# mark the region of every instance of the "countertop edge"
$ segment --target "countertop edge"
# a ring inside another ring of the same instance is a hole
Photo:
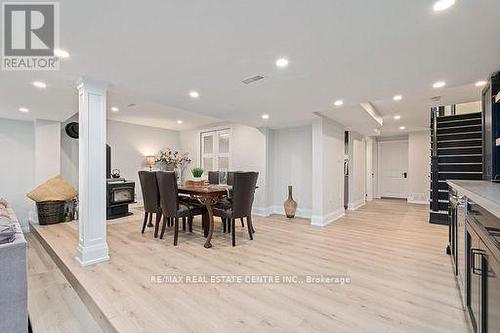
[[[473,191],[452,181],[447,181],[448,185],[455,189],[459,192],[463,194],[468,198],[469,198],[476,203],[500,219],[500,204],[497,203],[485,197],[480,194]]]

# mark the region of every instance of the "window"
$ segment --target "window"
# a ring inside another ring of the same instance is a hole
[[[223,130],[218,130],[201,133],[200,143],[201,141],[201,167],[206,171],[217,171],[223,169],[230,170],[230,129],[221,129]]]

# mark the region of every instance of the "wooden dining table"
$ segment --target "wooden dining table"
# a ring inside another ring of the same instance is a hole
[[[211,240],[213,235],[214,227],[213,207],[222,197],[227,196],[232,186],[216,185],[196,186],[178,185],[178,194],[185,194],[198,199],[201,203],[205,205],[208,212],[208,218],[209,226],[208,233],[206,237],[206,241],[204,245],[205,248],[212,248]]]

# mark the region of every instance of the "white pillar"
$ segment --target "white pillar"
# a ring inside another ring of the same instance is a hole
[[[79,241],[76,258],[82,266],[92,265],[109,259],[106,237],[106,158],[105,154],[106,136],[106,93],[107,85],[102,82],[85,79],[81,79],[77,85],[79,109]]]

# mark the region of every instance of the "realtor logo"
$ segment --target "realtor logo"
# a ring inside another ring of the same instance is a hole
[[[35,2],[6,2],[2,4],[3,30],[3,50],[2,69],[11,71],[40,70],[59,70],[59,61],[54,55],[54,51],[58,45],[59,41],[59,3]]]

